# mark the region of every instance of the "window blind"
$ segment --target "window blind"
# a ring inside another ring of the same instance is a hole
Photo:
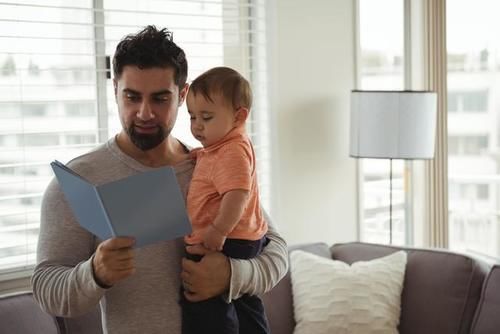
[[[269,210],[270,194],[270,145],[266,50],[266,9],[264,0],[174,1],[156,0],[47,0],[43,2],[27,1],[0,1],[0,281],[2,274],[28,270],[34,265],[40,217],[40,204],[43,192],[53,175],[48,163],[54,159],[66,162],[107,140],[121,129],[110,77],[109,61],[119,40],[127,34],[136,32],[149,24],[167,28],[173,32],[175,42],[186,51],[189,64],[188,82],[204,71],[214,66],[230,66],[238,70],[251,82],[254,92],[254,104],[248,124],[248,131],[255,145],[262,201],[265,208]],[[173,134],[190,146],[199,146],[190,133],[188,115],[184,105],[180,110]]]

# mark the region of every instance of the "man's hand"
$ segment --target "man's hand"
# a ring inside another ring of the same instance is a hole
[[[184,258],[182,261],[182,270],[181,277],[185,289],[184,294],[187,300],[194,302],[205,300],[222,294],[229,289],[231,273],[231,269],[229,260],[223,253],[208,250],[201,245],[196,245],[192,246],[187,246],[187,252],[193,254],[204,255],[200,262],[195,262]]]
[[[226,239],[226,236],[224,235],[212,225],[209,225],[205,232],[205,234],[203,237],[203,244],[208,250],[217,251],[221,251],[223,247],[224,243]]]
[[[132,247],[136,241],[132,238],[124,237],[118,237],[106,240],[99,244],[98,246],[92,262],[95,278],[98,284],[110,287],[119,281],[135,273],[135,269],[134,256]]]

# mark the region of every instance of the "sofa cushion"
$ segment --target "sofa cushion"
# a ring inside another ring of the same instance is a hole
[[[33,333],[56,334],[60,333],[56,322],[54,318],[42,310],[33,298],[31,292],[19,293],[21,294],[9,295],[0,297],[0,334],[23,333]]]
[[[295,333],[313,333],[318,334],[341,333],[397,333],[397,327],[400,317],[400,304],[406,261],[406,253],[402,251],[371,261],[356,262],[350,266],[344,262],[327,259],[302,251],[294,251],[290,253],[291,260],[290,264],[296,324]]]
[[[488,268],[481,263],[467,256],[445,251],[405,248],[354,242],[356,243],[339,244],[332,246],[332,258],[349,263],[364,260],[369,260],[390,254],[401,249],[407,250],[408,260],[402,296],[402,309],[399,329],[401,334],[464,334],[469,333],[475,309],[480,297],[481,289]]]
[[[263,301],[270,328],[272,334],[292,334],[295,326],[293,310],[293,300],[291,286],[290,273],[287,273],[285,277],[270,291],[262,296]],[[329,246],[324,243],[315,243],[313,244],[306,244],[293,246],[289,247],[289,251],[300,249],[326,258],[330,258],[330,253]]]
[[[480,302],[477,309],[471,333],[474,334],[484,334],[497,333],[500,329],[500,264],[493,267],[485,281]]]

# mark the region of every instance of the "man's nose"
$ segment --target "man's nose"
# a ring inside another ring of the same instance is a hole
[[[139,111],[137,113],[137,117],[142,120],[147,121],[155,117],[149,103],[145,101],[141,104]]]

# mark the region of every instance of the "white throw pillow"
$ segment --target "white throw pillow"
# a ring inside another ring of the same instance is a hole
[[[397,328],[399,324],[401,297],[407,257],[405,251],[399,251],[388,256],[370,261],[355,262],[350,266],[344,262],[333,260],[302,251],[297,250],[290,253],[291,263],[291,275],[295,317],[296,323],[294,334],[345,334],[385,334],[398,333]]]

